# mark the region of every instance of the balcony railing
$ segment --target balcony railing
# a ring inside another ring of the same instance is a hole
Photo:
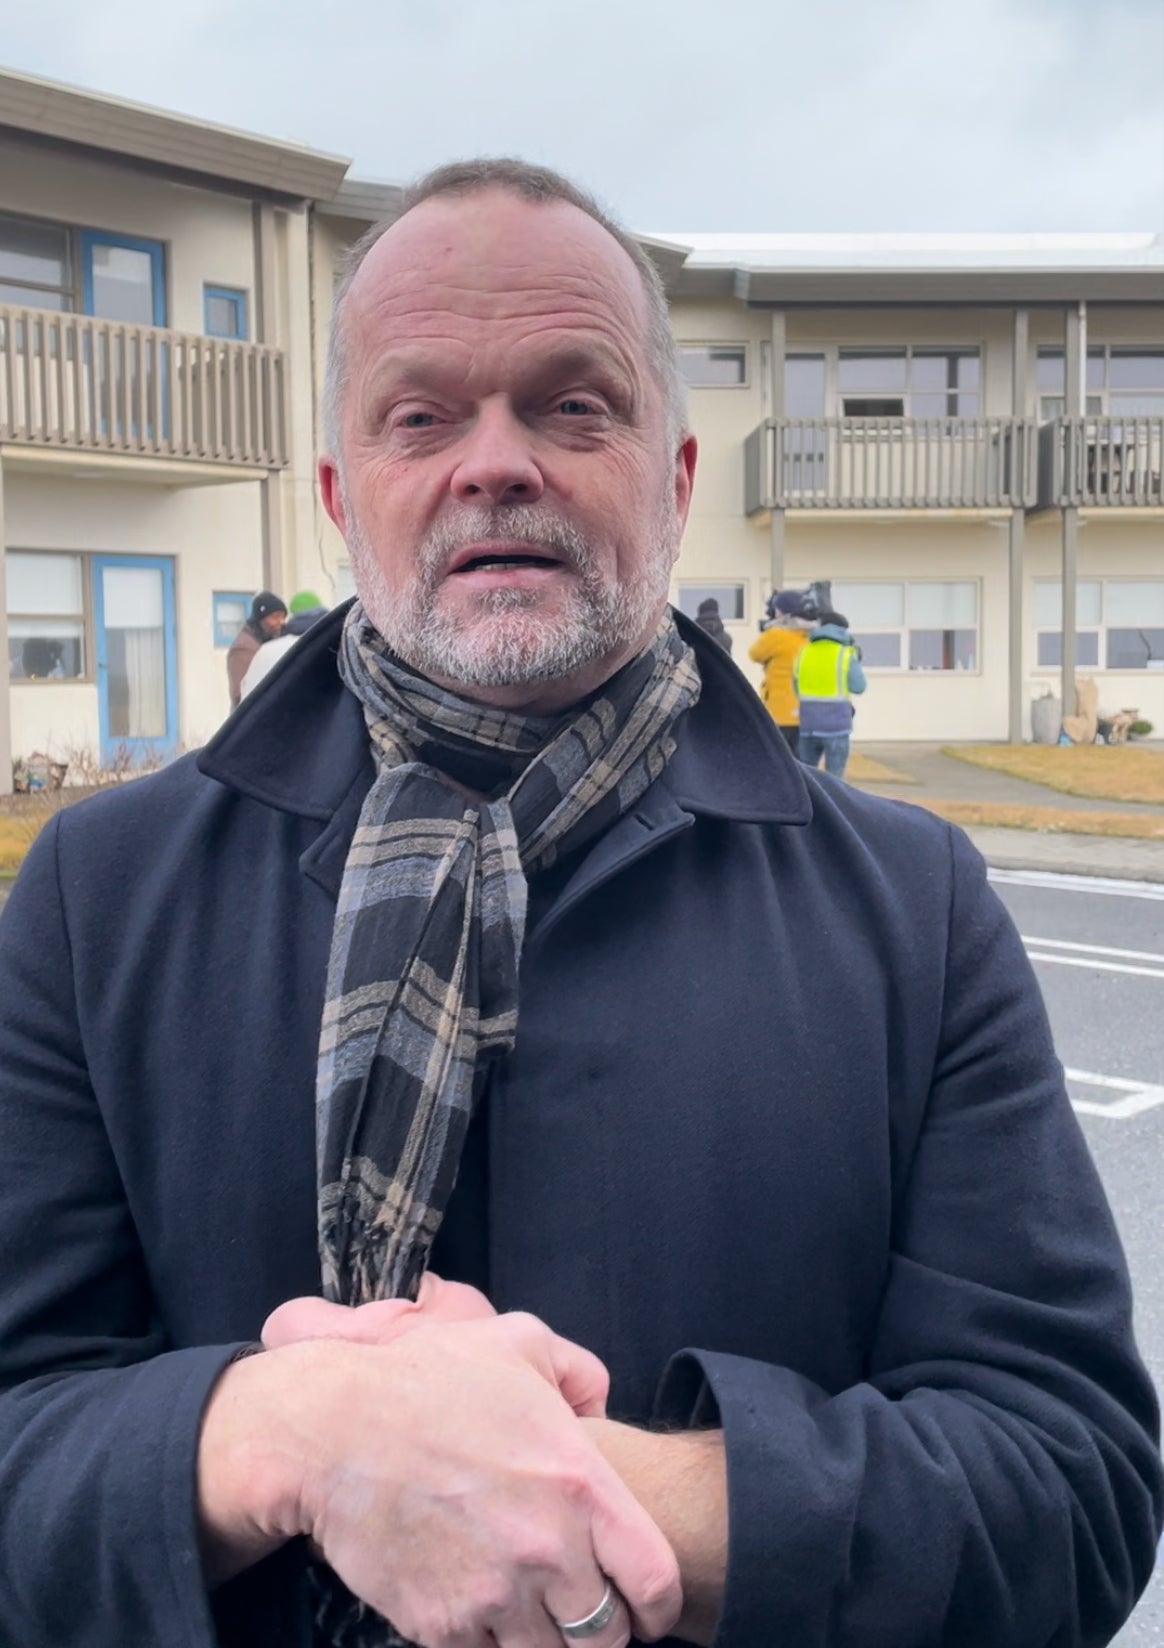
[[[286,361],[280,351],[260,345],[223,340],[69,314],[0,305],[0,442],[44,449],[138,455],[234,466],[277,468],[286,465]]]
[[[1017,418],[931,418],[771,419],[751,433],[745,444],[745,508],[749,515],[771,508],[814,509],[936,509],[1025,507],[1035,503],[1035,424]]]
[[[1158,507],[1164,504],[1164,416],[1092,416],[1054,419],[1039,429],[1039,473],[1038,502],[1045,507],[1077,506],[1090,507]]]

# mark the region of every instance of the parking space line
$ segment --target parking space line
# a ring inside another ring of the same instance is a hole
[[[1107,1103],[1071,1097],[1072,1108],[1078,1113],[1118,1120],[1127,1120],[1164,1103],[1164,1085],[1155,1084],[1067,1068],[1064,1073],[1067,1081],[1094,1088],[1109,1089],[1124,1095]]]
[[[1151,901],[1164,901],[1164,886],[1158,883],[1103,877],[1090,877],[1052,872],[1028,871],[1012,871],[990,868],[987,877],[992,883],[1050,890],[1066,891],[1097,895],[1129,897]]]
[[[1104,960],[1089,956],[1074,956],[1028,951],[1031,962],[1042,962],[1112,972],[1125,975],[1143,976],[1164,980],[1164,968],[1151,968]]]
[[[1028,948],[1035,947],[1054,950],[1059,949],[1128,960],[1136,960],[1152,962],[1164,965],[1164,953],[1148,952],[1104,946],[1085,942],[1061,940],[1023,935],[1023,942]]]

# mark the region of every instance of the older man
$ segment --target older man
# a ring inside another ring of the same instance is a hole
[[[314,630],[199,757],[54,820],[29,858],[0,930],[0,1506],[0,1641],[24,1648],[422,1643],[432,1648],[620,1648],[631,1631],[729,1648],[1101,1644],[1128,1612],[1152,1565],[1162,1499],[1153,1397],[1132,1343],[1127,1277],[1108,1211],[1071,1113],[1022,946],[964,839],[920,810],[873,801],[799,768],[731,662],[665,604],[695,466],[660,284],[639,249],[561,178],[508,161],[449,168],[426,181],[399,222],[359,246],[335,315],[323,498],[352,552],[360,600]]]

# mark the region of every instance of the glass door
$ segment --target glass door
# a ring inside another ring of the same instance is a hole
[[[96,393],[101,431],[117,440],[138,439],[139,407],[146,410],[147,435],[154,435],[149,410],[154,406],[155,374],[160,374],[163,430],[168,430],[169,420],[165,401],[169,378],[166,341],[134,333],[130,327],[166,327],[166,308],[163,245],[159,242],[86,230],[81,234],[81,268],[84,312],[97,319],[120,323],[125,329],[103,329],[94,337],[95,362],[87,363],[96,374]]]
[[[177,739],[173,562],[167,558],[105,556],[93,559],[96,655],[102,760],[109,767],[170,755]]]

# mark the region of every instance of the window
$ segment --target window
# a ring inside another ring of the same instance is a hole
[[[978,584],[972,581],[912,582],[833,582],[832,604],[847,617],[867,669],[905,669],[918,672],[975,672],[979,669]]]
[[[726,622],[742,621],[745,617],[745,587],[743,583],[703,584],[683,583],[679,585],[677,607],[687,616],[693,619],[697,617],[700,604],[712,598],[718,602],[720,617]]]
[[[1087,353],[1086,388],[1086,414],[1094,416],[1115,416],[1164,415],[1164,349],[1102,345],[1090,347]],[[1036,359],[1036,385],[1039,396],[1039,417],[1044,420],[1065,415],[1065,370],[1063,349],[1039,348]]]
[[[0,214],[0,303],[62,311],[72,311],[75,301],[71,231],[63,225],[18,218]]]
[[[1076,618],[1075,661],[1078,666],[1111,670],[1137,669],[1164,670],[1164,580],[1093,580],[1081,579],[1076,584]],[[1062,587],[1059,581],[1037,580],[1034,587],[1034,614],[1038,668],[1059,668],[1062,661]]]
[[[82,557],[73,555],[9,551],[6,557],[9,669],[11,681],[62,681],[84,679],[86,672],[84,609],[84,585]]]
[[[841,415],[848,417],[977,417],[980,403],[980,357],[976,348],[891,348],[840,348],[837,360],[837,386]]]
[[[236,340],[245,340],[247,336],[247,295],[242,290],[209,285],[204,285],[204,329],[207,336]]]
[[[681,373],[690,387],[732,387],[746,385],[746,344],[714,345],[680,344],[678,350]]]
[[[213,644],[216,648],[229,647],[238,635],[250,612],[252,597],[248,593],[215,591],[212,598],[212,620]]]

